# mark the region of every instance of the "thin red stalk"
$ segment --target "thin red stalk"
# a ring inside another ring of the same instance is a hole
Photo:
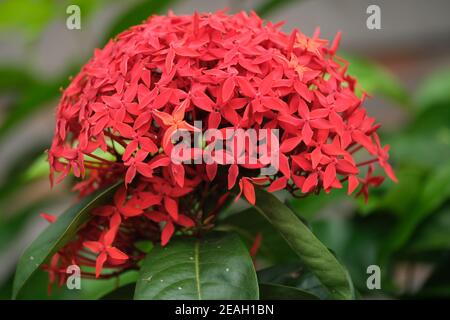
[[[371,159],[357,164],[358,167],[361,166],[369,165],[370,164],[378,161],[378,158],[373,158],[375,159]]]
[[[364,146],[361,145],[356,146],[353,150],[349,150],[349,153],[352,154],[353,154],[358,151]]]

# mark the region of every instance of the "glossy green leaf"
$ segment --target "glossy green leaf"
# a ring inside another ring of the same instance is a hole
[[[297,256],[272,225],[253,208],[248,209],[231,215],[218,223],[215,230],[232,231],[238,234],[247,246],[250,249],[257,235],[260,234],[262,238],[260,246],[257,252],[256,259],[263,264],[275,264],[298,260]]]
[[[279,285],[284,287],[288,287],[298,289],[310,295],[322,300],[329,299],[330,295],[328,289],[323,286],[316,276],[301,263],[302,262],[292,262],[285,264],[279,264],[258,271],[257,273],[260,284],[264,283],[265,284]],[[264,299],[269,299],[263,296],[260,291],[260,296]],[[280,295],[279,299],[283,299]]]
[[[258,299],[258,286],[256,274],[251,258],[245,246],[237,235],[226,233],[217,233],[200,239],[188,238],[173,238],[166,247],[155,246],[144,260],[137,283],[134,298],[139,300],[172,299],[176,300],[181,299],[197,300],[208,299]]]
[[[279,231],[283,237],[300,258],[303,263],[310,271],[314,273],[321,282],[330,292],[332,298],[339,299],[351,299],[353,295],[351,282],[349,280],[346,271],[333,255],[314,235],[293,212],[273,195],[261,189],[256,188],[256,204],[255,208]]]
[[[378,211],[371,215],[365,216],[355,214],[353,218],[338,216],[329,217],[311,223],[311,228],[322,243],[333,250],[343,264],[351,275],[352,282],[358,291],[364,294],[371,294],[375,293],[367,288],[367,266],[376,264],[380,265],[378,258],[382,239],[385,239],[394,226],[395,217]]]
[[[277,284],[264,283],[260,283],[259,287],[260,291],[260,296],[261,300],[318,300],[318,297],[306,291],[293,287],[286,286]]]
[[[70,208],[58,218],[56,222],[48,226],[28,248],[24,252],[19,261],[16,271],[13,288],[13,298],[17,297],[18,293],[27,281],[40,266],[53,254],[67,243],[75,234],[80,227],[90,219],[90,211],[111,197],[116,188],[122,183],[121,181],[113,185],[82,199],[79,203]]]

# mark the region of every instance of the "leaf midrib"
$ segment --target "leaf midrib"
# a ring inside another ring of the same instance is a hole
[[[198,294],[198,299],[201,300],[202,300],[201,290],[200,279],[200,275],[199,256],[199,241],[197,240],[194,247],[194,253],[195,275],[196,283]]]

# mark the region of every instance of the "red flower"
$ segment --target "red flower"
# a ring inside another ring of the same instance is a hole
[[[98,254],[96,262],[96,277],[99,277],[104,264],[108,259],[114,264],[119,264],[123,263],[128,259],[127,255],[117,248],[112,246],[120,224],[120,216],[116,213],[111,219],[111,225],[109,230],[102,233],[99,241],[87,241],[83,242],[84,246],[93,252]]]
[[[74,187],[83,196],[123,178],[124,186],[117,191],[111,204],[106,204],[93,211],[93,218],[79,232],[77,238],[60,251],[63,263],[75,262],[82,265],[93,265],[94,261],[82,253],[85,246],[98,255],[95,260],[97,277],[105,264],[118,272],[135,267],[143,255],[134,243],[144,238],[165,245],[176,232],[192,234],[191,228],[198,232],[209,228],[230,193],[244,196],[250,204],[255,204],[255,188],[267,187],[270,192],[285,189],[297,196],[340,188],[347,184],[349,194],[360,188],[357,194],[368,198],[368,186],[378,186],[383,178],[371,176],[376,162],[392,180],[397,181],[388,160],[389,147],[382,145],[376,132],[379,127],[363,108],[364,96],[360,98],[355,93],[356,80],[347,74],[347,62],[336,56],[341,33],[328,47],[328,41],[320,39],[318,29],[311,38],[296,30],[288,35],[279,30],[277,25],[263,22],[254,12],[249,15],[243,12],[232,15],[219,12],[214,14],[195,14],[191,16],[154,16],[122,33],[104,47],[95,51],[94,55],[65,90],[58,106],[54,139],[48,153],[52,180],[60,181],[71,172],[82,180]],[[254,146],[246,142],[238,146],[235,155],[216,147],[232,138],[211,139],[196,136],[209,129],[244,131],[250,129],[278,129],[279,141],[272,141],[273,132],[265,138],[256,137],[263,147],[275,146],[265,158],[275,157],[279,160],[275,172],[263,177],[259,170],[270,166],[266,161],[249,162]],[[183,159],[193,161],[180,163],[171,161],[171,153],[174,148],[173,134],[178,131],[186,132],[197,144],[191,147]],[[198,161],[206,150],[214,162]],[[362,167],[369,167],[368,177],[361,178]],[[202,122],[202,129],[193,126],[195,121]]]
[[[116,192],[113,199],[114,205],[104,205],[98,208],[96,208],[94,213],[97,215],[111,217],[116,214],[121,215],[124,217],[131,217],[139,215],[143,213],[143,208],[141,208],[139,201],[135,198],[128,201],[126,199],[127,195],[125,187],[120,187]]]
[[[195,225],[192,219],[184,215],[179,215],[175,220],[171,215],[167,215],[157,211],[151,211],[145,214],[151,220],[158,223],[164,222],[165,224],[162,231],[161,240],[161,245],[166,245],[169,241],[175,231],[174,222],[179,225],[188,228],[192,227]]]
[[[173,110],[172,115],[156,110],[152,110],[156,118],[160,119],[163,125],[167,127],[162,140],[162,145],[167,154],[170,154],[169,146],[172,145],[170,140],[172,136],[175,131],[180,130],[196,131],[197,129],[183,120],[184,118],[186,108],[189,107],[189,99],[185,99],[180,105]]]

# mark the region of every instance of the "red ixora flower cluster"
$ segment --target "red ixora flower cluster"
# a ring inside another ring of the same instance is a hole
[[[81,70],[64,92],[57,111],[55,137],[48,153],[52,180],[60,181],[71,172],[82,180],[75,187],[83,196],[122,179],[124,183],[115,193],[112,203],[99,207],[92,212],[93,217],[78,233],[77,237],[60,251],[46,268],[54,279],[56,274],[64,275],[64,267],[73,263],[97,268],[95,274],[83,271],[84,276],[109,277],[136,267],[144,254],[136,243],[144,240],[166,244],[175,232],[194,235],[212,227],[217,213],[236,188],[250,203],[255,204],[254,184],[268,186],[269,192],[285,189],[297,196],[340,188],[346,183],[349,195],[360,185],[362,194],[367,196],[368,185],[379,185],[384,178],[372,176],[374,163],[378,163],[393,181],[395,176],[388,162],[388,147],[381,145],[376,131],[379,127],[362,106],[363,99],[355,94],[356,80],[346,74],[347,62],[335,55],[341,34],[330,44],[316,33],[310,38],[295,29],[289,36],[278,29],[282,24],[264,23],[254,12],[249,15],[243,12],[234,15],[218,12],[183,16],[152,16],[147,21],[120,34],[102,49],[97,49],[93,57]],[[269,177],[258,177],[260,166],[241,164],[176,164],[170,160],[171,134],[177,130],[195,132],[194,121],[202,121],[204,129],[217,128],[249,129],[275,128],[279,130],[279,172]],[[361,177],[364,165],[368,168],[366,177]],[[355,159],[357,151],[360,163]],[[112,271],[102,272],[104,267]]]

